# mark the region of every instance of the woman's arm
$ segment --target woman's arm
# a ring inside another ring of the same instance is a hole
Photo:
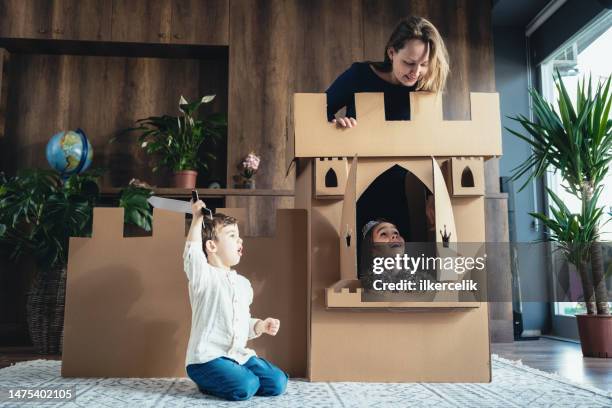
[[[356,76],[356,68],[354,64],[339,76],[330,86],[326,91],[327,97],[327,112],[328,120],[337,124],[342,127],[351,127],[357,124],[355,118],[350,117],[351,113],[347,111],[347,118],[340,118],[336,121],[335,116],[334,118],[335,113],[352,102],[354,95]]]

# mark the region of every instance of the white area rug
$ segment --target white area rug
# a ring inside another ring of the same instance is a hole
[[[54,403],[0,403],[0,407],[129,407],[133,408],[152,407],[194,407],[198,406],[231,407],[464,407],[582,407],[587,408],[612,407],[612,393],[573,383],[555,374],[546,373],[493,355],[493,382],[488,384],[474,383],[436,384],[422,383],[312,383],[301,380],[291,380],[284,395],[277,397],[253,397],[250,401],[232,402],[225,401],[199,393],[194,383],[185,378],[139,379],[105,378],[61,378],[60,373],[61,361],[39,360],[20,363],[0,370],[0,387],[20,387],[76,385],[77,396],[75,401]]]

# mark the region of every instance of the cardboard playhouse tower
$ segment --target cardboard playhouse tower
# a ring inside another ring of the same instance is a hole
[[[445,236],[436,233],[435,241],[485,243],[484,161],[502,153],[498,95],[494,93],[471,93],[471,121],[443,121],[441,96],[420,92],[410,94],[411,121],[386,121],[383,94],[373,93],[355,94],[358,126],[340,130],[326,121],[326,94],[296,94],[294,98],[294,137],[288,156],[296,161],[296,208],[308,209],[308,262],[309,290],[308,375],[311,381],[434,382],[490,382],[491,378],[488,303],[478,301],[460,301],[456,292],[436,301],[396,301],[364,302],[357,272],[357,249],[360,233],[356,220],[361,196],[389,169],[398,166],[406,171],[435,197],[435,231],[445,230]],[[453,278],[439,273],[439,281]]]

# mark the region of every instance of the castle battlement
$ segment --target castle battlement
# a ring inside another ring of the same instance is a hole
[[[411,121],[385,121],[384,95],[380,93],[355,93],[355,100],[358,126],[342,130],[327,121],[326,105],[327,106],[326,94],[300,93],[294,95],[294,127],[295,131],[294,144],[289,146],[289,155],[296,158],[319,157],[404,157],[482,156],[488,158],[502,154],[501,130],[499,104],[499,97],[497,93],[470,93],[471,111],[471,120],[457,121],[443,121],[442,98],[438,95],[426,92],[410,93]]]

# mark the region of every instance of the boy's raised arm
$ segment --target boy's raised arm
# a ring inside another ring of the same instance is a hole
[[[186,240],[193,242],[201,242],[202,238],[201,234],[203,221],[204,217],[201,209],[207,207],[202,200],[198,200],[192,204],[192,212],[193,216],[191,224],[188,235]]]

